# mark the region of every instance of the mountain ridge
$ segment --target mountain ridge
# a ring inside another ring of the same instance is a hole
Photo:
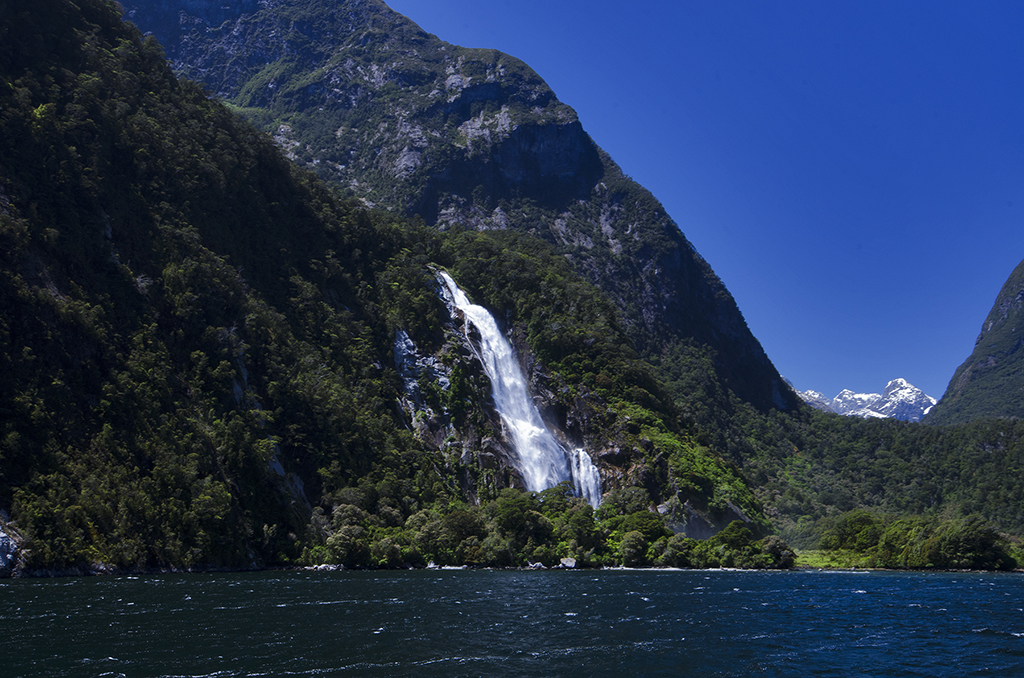
[[[1024,350],[1024,283],[1024,260],[1010,274],[997,296],[976,340],[973,351],[954,373],[941,400],[925,422],[942,425],[963,423],[986,418],[1024,418]]]
[[[854,416],[864,418],[894,418],[899,420],[916,422],[927,416],[937,401],[902,378],[898,378],[888,382],[882,393],[858,393],[845,389],[831,399],[816,391],[798,391],[797,395],[805,402],[816,409],[846,416]]]
[[[708,393],[729,390],[761,410],[798,406],[749,328],[728,290],[650,193],[630,180],[586,134],[575,115],[525,63],[496,51],[458,47],[442,42],[378,1],[327,3],[309,0],[278,0],[248,14],[240,5],[227,19],[201,2],[125,2],[129,18],[159,37],[177,71],[199,80],[273,135],[291,156],[368,203],[422,218],[435,229],[515,229],[534,233],[556,245],[577,271],[616,301],[632,341],[646,357],[659,360],[672,380],[687,384],[707,372],[705,358],[711,357],[711,376],[722,384],[707,388]],[[676,388],[682,400],[692,399],[692,388]],[[716,395],[721,409],[729,409],[728,398]]]

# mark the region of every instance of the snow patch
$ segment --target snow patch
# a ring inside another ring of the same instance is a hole
[[[882,393],[856,393],[846,388],[830,400],[818,391],[797,391],[798,396],[808,404],[820,410],[832,412],[846,416],[855,416],[863,418],[892,418],[908,421],[918,421],[928,413],[937,401],[902,378],[890,380]]]

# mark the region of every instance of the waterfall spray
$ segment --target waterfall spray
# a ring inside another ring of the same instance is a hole
[[[446,272],[439,270],[438,275],[446,302],[460,310],[465,318],[467,335],[471,323],[480,334],[480,344],[476,352],[492,385],[492,394],[505,431],[515,450],[518,460],[517,467],[529,491],[541,491],[564,481],[571,481],[578,495],[584,497],[595,509],[601,499],[599,474],[588,454],[581,449],[570,452],[562,447],[543,421],[528,390],[526,381],[511,345],[500,331],[494,318],[485,308],[472,304],[463,292]]]

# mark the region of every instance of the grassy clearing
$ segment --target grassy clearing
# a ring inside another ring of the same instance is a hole
[[[869,567],[863,554],[847,551],[800,550],[796,550],[797,557],[795,567],[802,568],[843,569]]]

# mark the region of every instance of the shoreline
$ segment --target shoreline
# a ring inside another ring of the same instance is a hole
[[[853,566],[847,567],[826,567],[799,565],[786,569],[700,568],[603,566],[599,567],[571,567],[555,566],[501,567],[449,566],[390,568],[350,568],[343,565],[332,565],[324,564],[315,566],[217,567],[123,569],[100,566],[86,566],[16,571],[1,579],[43,579],[141,576],[155,576],[173,574],[214,574],[276,572],[390,572],[425,571],[437,572],[466,571],[507,571],[511,572],[560,571],[594,572],[609,571],[640,572],[734,572],[757,573],[853,573],[876,572],[919,574],[934,573],[987,574],[1024,574],[1024,568],[1009,570],[983,569],[950,569],[920,568],[916,569],[874,568]]]

